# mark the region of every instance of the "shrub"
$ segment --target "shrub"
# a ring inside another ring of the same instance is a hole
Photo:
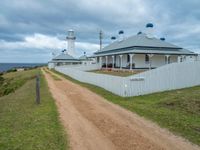
[[[16,68],[12,68],[12,69],[6,71],[7,73],[12,72],[16,72],[18,70]]]
[[[3,84],[4,80],[4,79],[0,74],[0,84]]]

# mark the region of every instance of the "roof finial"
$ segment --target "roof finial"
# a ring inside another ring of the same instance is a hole
[[[67,53],[67,51],[68,50],[64,49],[63,48],[62,53],[66,54],[64,53]]]
[[[147,23],[146,26],[146,33],[148,38],[153,38],[153,27],[154,27],[153,23]]]
[[[119,41],[125,40],[124,39],[124,32],[125,31],[121,30],[118,32],[119,36]]]
[[[161,41],[165,41],[165,38],[163,37],[160,38]]]
[[[153,23],[147,23],[146,26],[146,28],[153,28],[154,27]]]

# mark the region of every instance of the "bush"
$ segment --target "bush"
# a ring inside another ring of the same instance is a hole
[[[12,68],[12,69],[6,71],[7,73],[12,72],[16,72],[18,70],[16,68]]]
[[[4,84],[3,83],[5,79],[0,75],[0,84]]]

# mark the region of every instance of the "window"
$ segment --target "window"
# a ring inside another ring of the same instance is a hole
[[[149,63],[149,57],[146,53],[145,58],[145,63]]]

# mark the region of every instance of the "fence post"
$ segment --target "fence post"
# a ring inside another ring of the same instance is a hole
[[[36,104],[40,104],[40,80],[39,75],[40,74],[36,75]]]

